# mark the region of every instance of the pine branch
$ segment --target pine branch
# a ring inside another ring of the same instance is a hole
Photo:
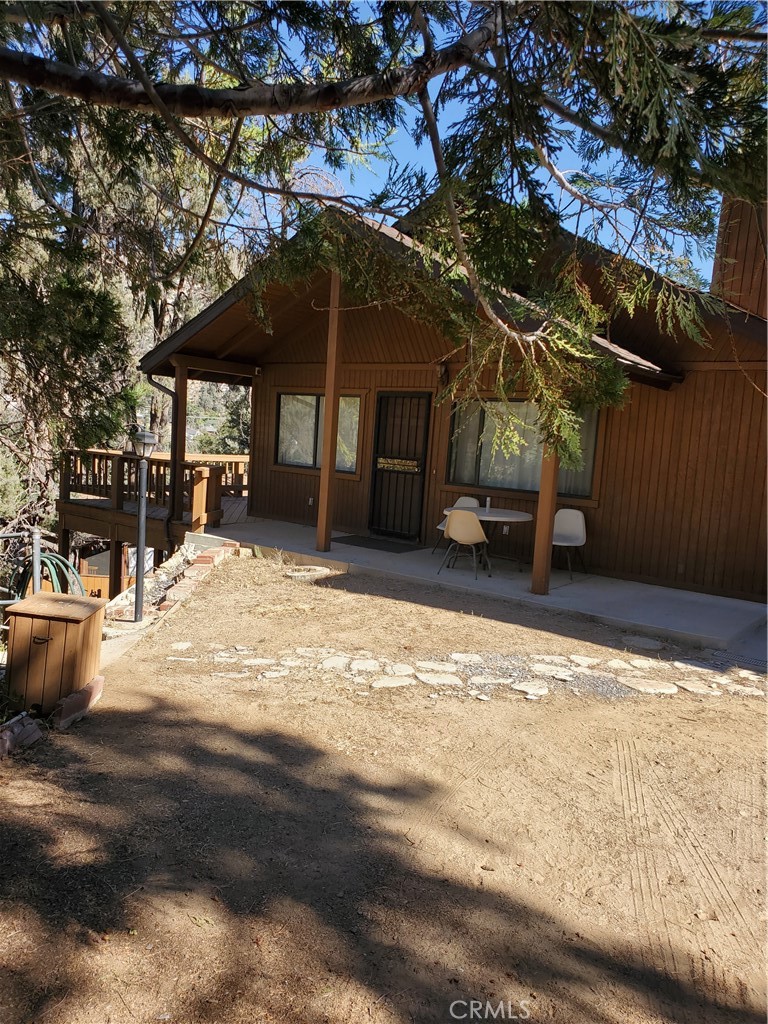
[[[92,3],[87,0],[81,0],[77,3],[68,2],[34,3],[34,17],[28,5],[23,3],[19,4],[10,3],[4,4],[3,15],[3,20],[14,25],[25,26],[33,22],[51,26],[55,25],[64,26],[73,21],[94,17],[95,13]]]
[[[203,237],[211,219],[216,200],[238,142],[244,119],[239,118],[234,127],[228,148],[222,163],[222,169],[217,175],[212,188],[207,205],[196,232],[189,246],[177,264],[169,271],[162,276],[163,280],[168,281],[180,273],[186,266]]]
[[[244,88],[212,89],[200,86],[149,82],[141,65],[132,64],[137,81],[84,70],[61,61],[48,60],[23,51],[0,47],[0,78],[87,102],[92,105],[147,112],[157,107],[158,99],[169,113],[181,117],[219,118],[269,114],[284,115],[339,110],[417,94],[430,79],[467,66],[472,55],[487,48],[495,39],[496,23],[495,11],[491,13],[482,24],[450,45],[435,51],[431,58],[424,56],[407,65],[380,73],[309,85],[298,83],[248,86]],[[120,31],[105,6],[97,9],[99,19]]]
[[[705,38],[714,40],[739,41],[760,43],[764,43],[768,42],[768,30],[765,29],[745,30],[735,29],[731,30],[714,28],[710,29],[705,28],[700,30],[700,34]]]
[[[431,144],[440,182],[443,187],[444,200],[453,239],[459,259],[465,271],[476,299],[489,321],[505,335],[515,340],[519,346],[523,355],[527,355],[521,344],[524,339],[529,340],[521,330],[513,329],[498,316],[486,294],[468,251],[462,232],[451,188],[449,175],[441,145],[437,123],[426,87],[419,95],[428,135]]]

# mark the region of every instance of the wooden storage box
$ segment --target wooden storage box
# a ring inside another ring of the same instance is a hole
[[[73,595],[41,592],[7,607],[6,612],[9,627],[6,684],[11,706],[18,710],[28,710],[37,705],[45,715],[50,713],[59,699],[83,687],[98,673],[104,611],[107,600]]]

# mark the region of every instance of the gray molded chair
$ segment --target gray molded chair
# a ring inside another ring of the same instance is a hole
[[[481,523],[476,514],[469,509],[465,510],[461,509],[451,511],[447,517],[443,535],[450,541],[439,570],[438,575],[447,562],[449,568],[453,568],[462,548],[467,548],[472,556],[476,580],[478,562],[487,568],[489,578],[491,574],[491,567],[487,551],[487,539]]]
[[[582,510],[565,508],[557,510],[554,521],[553,547],[561,547],[565,549],[570,578],[572,579],[571,549],[577,550],[581,563],[583,571],[586,575],[586,569],[582,549],[586,542],[586,533],[585,518]]]
[[[478,508],[480,505],[479,499],[471,496],[460,496],[454,503],[455,507],[464,508]],[[437,539],[431,553],[434,553],[443,537],[444,532],[447,521],[447,516],[437,525],[438,535]]]

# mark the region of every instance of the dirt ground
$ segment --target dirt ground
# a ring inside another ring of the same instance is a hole
[[[0,765],[0,1020],[5,1024],[142,1024],[152,1022],[251,1024],[350,1022],[381,1024],[523,1019],[560,1024],[757,1024],[766,1018],[762,976],[764,702],[731,694],[611,697],[562,685],[536,701],[501,685],[486,699],[469,696],[468,688],[417,685],[375,689],[361,676],[318,669],[327,652],[410,663],[450,658],[451,652],[627,658],[625,637],[613,628],[460,593],[366,576],[338,576],[316,585],[288,580],[277,564],[234,558],[201,584],[191,601],[107,670],[105,697],[89,719]],[[670,660],[692,653],[668,647],[653,657]],[[268,661],[295,663],[266,672]]]

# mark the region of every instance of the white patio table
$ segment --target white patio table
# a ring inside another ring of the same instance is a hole
[[[451,506],[443,509],[443,514],[447,516],[451,512],[455,510],[468,511],[474,513],[481,521],[489,523],[491,527],[488,539],[489,545],[493,538],[498,524],[502,523],[509,524],[530,522],[534,519],[531,514],[523,511],[482,505],[478,507],[470,506]],[[517,559],[520,571],[522,571],[522,563]]]
[[[487,507],[482,505],[478,507],[452,506],[443,509],[443,514],[447,515],[451,512],[457,510],[473,512],[482,521],[493,523],[520,523],[532,521],[533,516],[526,512],[498,507]]]

